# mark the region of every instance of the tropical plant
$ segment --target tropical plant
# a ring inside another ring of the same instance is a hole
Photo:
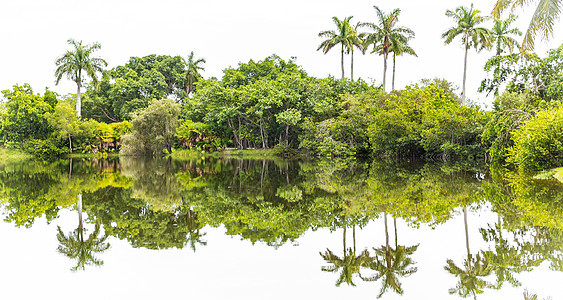
[[[456,37],[461,36],[462,43],[465,50],[464,67],[462,90],[462,102],[465,102],[466,94],[466,81],[467,61],[468,51],[470,48],[474,48],[479,51],[485,48],[490,48],[492,44],[490,31],[483,27],[477,27],[487,19],[479,15],[480,11],[473,8],[472,4],[470,8],[462,6],[459,7],[454,10],[446,10],[446,16],[451,17],[456,23],[456,26],[452,27],[442,34],[442,36],[445,40],[445,44],[450,44]]]
[[[342,79],[346,78],[345,77],[344,66],[344,56],[345,52],[351,51],[355,43],[358,42],[358,37],[355,31],[350,24],[350,20],[352,19],[352,15],[341,20],[336,17],[332,18],[338,30],[321,31],[318,35],[320,37],[327,38],[320,45],[317,50],[322,50],[324,54],[328,53],[333,47],[340,44],[341,48],[341,61]]]
[[[496,51],[496,55],[500,55],[504,52],[503,48],[508,48],[509,52],[513,52],[513,48],[520,48],[518,41],[512,35],[522,36],[522,32],[517,28],[510,28],[510,25],[517,19],[514,15],[510,15],[508,19],[504,20],[497,18],[494,19],[494,24],[491,31],[491,39],[495,46]]]
[[[193,50],[188,56],[187,60],[184,60],[187,68],[186,73],[186,80],[184,88],[186,93],[189,95],[194,92],[194,85],[198,80],[202,78],[199,72],[200,70],[203,71],[206,69],[201,65],[206,63],[206,60],[202,58],[195,59]]]
[[[82,41],[76,41],[70,38],[67,42],[75,48],[67,52],[55,61],[57,68],[55,72],[56,84],[60,82],[61,78],[66,75],[67,78],[73,81],[77,84],[76,106],[77,116],[81,117],[81,88],[83,84],[84,77],[89,76],[96,85],[98,81],[96,74],[98,72],[102,72],[102,68],[107,66],[107,62],[99,57],[91,57],[93,52],[101,48],[100,43],[95,43],[91,45],[82,45]]]
[[[351,57],[351,77],[350,75],[351,80],[354,80],[354,48],[356,48],[362,52],[362,54],[365,54],[366,50],[366,43],[365,36],[366,34],[362,32],[358,34],[358,29],[362,26],[362,22],[358,22],[354,27],[353,25],[353,33],[354,35],[352,40],[352,44],[349,50]]]
[[[383,80],[383,90],[385,90],[386,82],[387,61],[388,55],[391,50],[392,45],[399,43],[399,40],[405,41],[414,36],[414,32],[410,29],[406,27],[399,27],[397,26],[400,9],[396,9],[387,14],[385,13],[376,6],[374,6],[378,19],[377,23],[363,23],[363,26],[367,26],[375,31],[374,33],[369,33],[366,38],[368,44],[374,44],[374,50],[371,52],[377,52],[384,57]]]
[[[394,85],[395,87],[396,60],[396,57],[405,54],[414,55],[412,56],[418,57],[414,49],[412,48],[408,45],[408,41],[414,37],[414,35],[411,37],[407,37],[406,39],[402,38],[394,40],[389,49],[393,54],[392,88],[391,91],[395,90]]]
[[[563,2],[559,0],[542,0],[538,1],[508,0],[497,0],[494,8],[492,12],[493,15],[498,18],[502,12],[509,8],[512,13],[517,7],[522,7],[531,3],[532,2],[538,2],[537,6],[523,40],[521,51],[533,51],[535,46],[535,39],[537,35],[541,36],[543,40],[547,40],[553,35],[555,22],[559,19],[563,6]]]

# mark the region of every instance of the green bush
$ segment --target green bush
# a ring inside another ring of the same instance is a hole
[[[563,165],[563,106],[551,108],[538,112],[535,116],[528,120],[518,129],[512,133],[512,138],[514,142],[514,146],[509,151],[508,162],[514,163],[519,169],[526,171],[533,171]]]
[[[185,149],[191,149],[210,152],[219,150],[223,148],[223,142],[215,134],[208,125],[200,122],[194,122],[190,120],[185,120],[178,128],[175,135],[177,139],[179,146]]]
[[[146,109],[141,110],[136,113],[132,121],[132,130],[131,134],[124,135],[122,148],[120,153],[128,155],[162,156],[166,149],[170,154],[175,140],[175,135],[178,124],[178,117],[180,113],[180,104],[168,99],[161,100],[153,100]]]

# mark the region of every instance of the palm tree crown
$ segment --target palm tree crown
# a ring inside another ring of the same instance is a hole
[[[485,48],[490,48],[492,44],[490,31],[487,29],[482,27],[478,27],[478,25],[486,21],[486,18],[479,15],[480,11],[473,8],[473,5],[469,8],[461,6],[452,11],[453,10],[446,10],[446,16],[453,18],[456,23],[455,27],[452,27],[442,34],[442,36],[445,40],[445,44],[450,44],[456,37],[461,36],[461,40],[465,50],[464,69],[462,95],[462,101],[465,101],[466,88],[465,90],[467,63],[467,56],[469,48],[474,48],[479,51]]]
[[[346,78],[345,77],[344,68],[344,53],[351,51],[354,45],[358,40],[358,36],[356,32],[349,23],[352,18],[352,16],[340,20],[336,17],[332,18],[338,30],[323,31],[318,34],[320,38],[321,37],[326,38],[318,47],[317,51],[322,49],[324,54],[328,53],[334,46],[341,45],[341,61],[342,79]]]
[[[91,45],[83,45],[81,41],[76,41],[70,38],[67,42],[74,47],[71,51],[68,51],[62,56],[55,61],[57,68],[55,72],[56,84],[60,82],[61,78],[66,75],[67,79],[74,81],[77,85],[77,100],[76,105],[77,115],[81,117],[81,106],[80,89],[86,76],[90,77],[95,84],[98,83],[96,73],[98,72],[102,72],[102,68],[107,66],[107,62],[99,57],[91,57],[93,52],[101,48],[100,43],[95,43]]]
[[[184,60],[187,68],[186,73],[186,77],[185,90],[188,95],[194,91],[194,84],[202,77],[199,72],[200,70],[203,71],[206,69],[201,65],[206,63],[206,60],[202,58],[198,59],[194,59],[194,52],[192,51],[189,55],[187,60]]]
[[[501,55],[503,48],[507,47],[511,53],[514,48],[520,48],[518,41],[510,35],[522,36],[522,32],[517,28],[510,28],[510,26],[516,19],[515,15],[510,15],[507,20],[503,20],[495,18],[493,27],[491,31],[491,37],[492,41],[496,46],[496,55]]]
[[[400,9],[396,9],[387,14],[376,6],[374,6],[378,19],[378,23],[364,23],[363,25],[371,28],[375,32],[368,34],[367,40],[369,44],[373,44],[375,49],[371,52],[376,52],[383,56],[384,60],[383,88],[385,91],[387,63],[387,58],[393,44],[399,43],[399,40],[406,40],[414,36],[414,32],[410,28],[397,26]]]
[[[544,40],[548,40],[553,35],[555,22],[558,20],[563,8],[563,2],[560,0],[540,0],[533,15],[523,40],[522,45],[522,51],[532,51],[535,46],[535,38],[537,35],[541,36]],[[497,0],[494,8],[492,12],[495,17],[498,18],[502,12],[509,8],[510,8],[511,12],[515,10],[516,7],[521,7],[534,1],[512,0]]]

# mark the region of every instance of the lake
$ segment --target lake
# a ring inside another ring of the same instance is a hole
[[[563,299],[563,206],[563,184],[553,179],[536,179],[522,174],[494,171],[471,163],[369,162],[222,159],[216,158],[185,160],[122,157],[106,159],[77,159],[48,162],[25,160],[0,163],[0,234],[3,238],[0,259],[0,299],[100,299],[286,299],[459,299],[524,299],[523,293],[537,294],[539,299]]]

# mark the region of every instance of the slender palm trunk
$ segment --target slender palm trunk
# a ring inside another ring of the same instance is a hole
[[[397,249],[398,245],[397,228],[397,224],[395,216],[393,219],[394,219],[394,224],[395,240],[395,246],[396,248],[394,249]]]
[[[462,104],[465,104],[466,92],[466,77],[467,67],[467,63],[468,51],[469,49],[466,45],[465,49],[464,68],[463,78],[462,91]]]
[[[344,227],[343,230],[343,243],[344,253],[346,253],[346,227]]]
[[[385,232],[386,242],[386,247],[388,251],[390,249],[389,242],[388,226],[387,223],[387,215],[388,214],[384,213]]]
[[[355,255],[356,252],[356,245],[355,230],[355,226],[353,226],[353,249]]]
[[[342,45],[341,54],[341,65],[342,77],[343,81],[345,79],[344,62],[344,45]]]
[[[77,82],[77,90],[76,107],[77,115],[80,119],[81,115],[81,83],[79,82]]]
[[[77,203],[78,214],[79,220],[79,230],[81,231],[83,227],[82,207],[82,196],[81,192],[78,196]]]
[[[351,79],[353,82],[354,78],[353,74],[354,68],[354,51],[352,47],[351,54]]]
[[[389,54],[385,53],[384,52],[383,58],[384,56],[384,61],[383,78],[383,90],[385,93],[386,82],[386,78],[387,62],[387,55]]]
[[[392,91],[396,90],[395,89],[394,86],[395,82],[395,78],[396,62],[396,55],[394,51],[393,56],[393,66],[392,83]]]
[[[467,207],[465,206],[463,210],[464,214],[464,221],[465,231],[466,241],[466,245],[468,256],[469,258],[471,254],[470,253],[469,241],[468,232],[467,214]]]

